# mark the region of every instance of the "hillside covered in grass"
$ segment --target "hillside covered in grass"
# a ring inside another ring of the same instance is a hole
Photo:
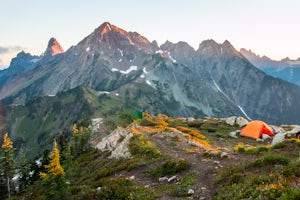
[[[294,137],[270,147],[271,140],[259,141],[237,135],[236,138],[229,136],[230,132],[240,129],[237,124],[229,125],[224,119],[210,118],[197,119],[173,118],[163,115],[153,116],[147,113],[143,113],[142,119],[135,120],[127,127],[119,127],[108,135],[93,141],[94,146],[90,146],[90,134],[87,128],[78,129],[79,135],[73,133],[68,141],[58,142],[61,158],[61,164],[65,171],[64,180],[64,192],[60,193],[55,190],[51,192],[51,188],[43,179],[38,176],[29,184],[14,194],[13,199],[62,199],[194,199],[300,199],[299,189],[300,185],[300,141]],[[36,168],[35,174],[45,170],[44,166],[49,162],[49,157],[44,155],[41,168]]]

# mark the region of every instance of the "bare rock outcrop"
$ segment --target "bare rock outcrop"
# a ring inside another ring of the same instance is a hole
[[[102,139],[96,146],[96,148],[102,151],[111,151],[110,159],[111,158],[130,158],[131,156],[130,152],[128,147],[130,139],[133,135],[128,129],[122,128],[119,127],[110,134]]]

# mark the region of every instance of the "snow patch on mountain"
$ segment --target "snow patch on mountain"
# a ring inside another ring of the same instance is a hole
[[[106,91],[98,91],[98,95],[105,94],[110,94],[110,92]]]
[[[121,56],[123,57],[123,50],[122,50],[118,48],[118,52],[119,51]]]
[[[41,60],[39,59],[41,58],[35,58],[31,60],[30,61],[30,62],[35,63]]]
[[[229,100],[231,99],[221,90],[221,89],[215,81],[216,80],[212,79],[213,82],[218,91],[222,94]]]
[[[136,66],[130,66],[130,68],[125,71],[121,70],[120,72],[124,74],[128,74],[132,71],[136,71],[138,67]]]
[[[170,52],[168,52],[168,55],[170,59],[171,59],[173,63],[176,63],[176,60],[173,58],[172,57],[170,54]]]
[[[238,106],[241,111],[245,116],[248,120],[252,121],[252,120],[247,114],[241,106]]]
[[[110,25],[111,24],[107,23],[107,26],[110,31],[112,30]]]
[[[126,71],[117,69],[116,68],[112,68],[111,71],[114,72],[119,72],[123,74],[128,74],[133,71],[135,71],[139,68],[136,66],[130,66]],[[118,61],[120,62],[123,60],[119,61],[121,60]]]
[[[143,73],[145,74],[149,73],[146,71],[146,67],[143,68]]]
[[[114,68],[112,68],[111,71],[113,72],[120,71],[118,69]]]

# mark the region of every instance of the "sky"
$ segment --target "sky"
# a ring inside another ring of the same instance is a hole
[[[279,60],[288,57],[292,59],[300,58],[300,0],[153,0],[149,1],[133,0],[30,0],[23,1],[16,0],[0,0],[0,68],[4,68],[9,65],[11,58],[15,57],[17,53],[23,50],[34,55],[41,55],[45,50],[50,37],[55,37],[65,50],[78,43],[104,22],[109,22],[127,31],[136,31],[150,40],[155,40],[161,45],[167,40],[172,42],[185,41],[197,49],[202,40],[213,39],[219,44],[228,39],[236,49],[244,48],[249,49],[260,55],[265,55],[275,60]]]

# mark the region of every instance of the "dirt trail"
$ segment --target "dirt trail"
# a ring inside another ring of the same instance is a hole
[[[222,158],[219,156],[215,156],[210,158],[203,156],[203,154],[199,152],[188,153],[185,149],[196,147],[189,144],[186,140],[181,140],[174,142],[171,138],[161,134],[150,135],[146,133],[145,134],[151,141],[155,143],[158,148],[162,153],[168,157],[167,159],[185,159],[189,162],[191,166],[189,170],[196,172],[197,176],[197,183],[188,189],[193,189],[195,193],[189,197],[185,197],[188,199],[194,199],[211,200],[215,193],[217,189],[214,185],[214,179],[215,181],[217,171],[222,168],[233,164],[237,164],[246,160],[254,159],[253,155],[244,155],[242,156],[232,151],[226,153],[230,154],[226,158]],[[146,176],[144,173],[166,161],[167,160],[163,160],[154,163],[150,165],[140,167],[129,172],[123,171],[115,175],[117,177],[121,177],[130,179],[136,182],[137,184],[146,186],[147,187],[156,188],[167,183],[162,183]],[[170,197],[165,194],[158,199],[164,200],[173,199],[178,199],[174,197]],[[179,179],[181,174],[178,174]]]
[[[210,158],[203,156],[203,154],[199,152],[189,153],[186,150],[186,149],[195,147],[183,140],[176,143],[176,145],[172,144],[172,139],[168,139],[160,134],[157,134],[149,137],[149,139],[153,141],[162,152],[164,154],[170,156],[171,159],[186,159],[191,165],[190,171],[196,171],[197,177],[197,184],[190,187],[196,192],[188,199],[201,199],[210,200],[214,195],[216,191],[216,187],[214,185],[214,179],[215,181],[217,171],[222,168],[230,165],[239,163],[250,159],[254,159],[254,155],[244,155],[242,156],[232,151],[228,152],[228,157],[224,158],[217,156]],[[167,197],[161,199],[171,199],[173,198]]]

